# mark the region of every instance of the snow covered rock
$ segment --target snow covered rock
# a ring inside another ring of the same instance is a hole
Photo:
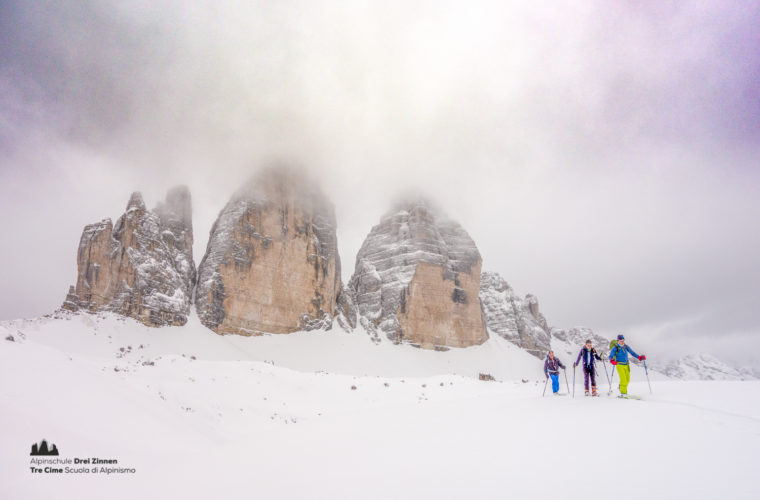
[[[239,190],[221,211],[211,230],[206,253],[200,265],[196,294],[196,307],[202,323],[217,333],[251,335],[266,333],[288,333],[304,329],[329,328],[336,313],[336,303],[342,287],[340,261],[337,246],[336,223],[333,205],[302,171],[286,168],[270,168],[261,172]]]
[[[578,327],[563,329],[550,327],[539,309],[538,299],[534,295],[528,294],[524,298],[517,295],[511,287],[498,273],[484,271],[481,278],[480,295],[485,321],[489,331],[495,333],[542,360],[550,348],[557,352],[570,355],[578,352],[587,339],[591,339],[593,344],[601,354],[608,350],[609,341],[594,333],[590,328]]]
[[[438,213],[424,199],[401,202],[382,218],[366,238],[357,256],[355,271],[348,285],[355,297],[361,324],[379,340],[381,332],[393,342],[406,342],[426,348],[449,347],[465,347],[483,343],[488,337],[483,320],[478,294],[482,259],[472,239],[461,226]]]
[[[150,326],[181,325],[187,321],[195,278],[195,267],[192,255],[193,241],[190,192],[183,186],[169,190],[165,201],[153,211],[147,210],[139,192],[131,194],[125,213],[114,224],[108,219],[86,226],[81,237],[77,257],[78,272],[76,286],[71,287],[62,308],[70,310],[111,311],[132,317]]]
[[[336,304],[337,308],[337,319],[341,327],[345,330],[350,332],[354,330],[358,323],[358,313],[357,311],[355,295],[349,287],[343,286],[338,296]]]
[[[543,358],[551,347],[550,330],[544,317],[539,311],[537,298],[529,294],[523,298],[519,297],[505,280],[498,273],[485,271],[481,275],[480,289],[479,293],[486,325],[490,331],[513,343],[536,357]]]

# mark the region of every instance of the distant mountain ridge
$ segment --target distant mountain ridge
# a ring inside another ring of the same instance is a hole
[[[734,367],[709,354],[701,353],[697,354],[690,354],[678,359],[663,363],[656,361],[651,362],[652,368],[672,378],[686,380],[754,380],[760,378],[760,373],[756,370],[744,367]]]

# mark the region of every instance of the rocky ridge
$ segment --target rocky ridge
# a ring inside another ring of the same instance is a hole
[[[539,309],[538,299],[532,293],[520,298],[501,275],[495,272],[484,271],[481,278],[480,295],[485,321],[489,330],[541,359],[557,344],[563,349],[580,349],[587,339],[591,339],[594,346],[601,352],[607,352],[609,341],[593,332],[591,328],[577,327],[563,329],[550,326]]]
[[[544,317],[539,311],[538,302],[535,296],[528,294],[524,298],[517,295],[509,284],[496,272],[484,271],[481,276],[480,290],[479,294],[486,324],[490,331],[508,340],[537,357],[541,358],[550,350],[551,340],[550,329]]]

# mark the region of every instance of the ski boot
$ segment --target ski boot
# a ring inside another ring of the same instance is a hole
[[[596,387],[592,387],[592,396],[595,397],[599,397],[599,393],[597,391]]]
[[[590,394],[588,390],[585,391],[585,395],[586,397],[590,396]]]

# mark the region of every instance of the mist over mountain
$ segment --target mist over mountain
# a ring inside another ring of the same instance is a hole
[[[118,2],[9,2],[0,5],[0,200],[4,214],[0,227],[8,242],[0,250],[1,270],[0,318],[36,317],[58,306],[77,269],[75,256],[83,224],[123,214],[125,193],[140,190],[148,206],[154,206],[173,185],[185,184],[193,194],[194,235],[207,235],[229,196],[263,165],[279,159],[310,169],[334,204],[340,254],[350,262],[396,195],[418,189],[467,229],[483,257],[483,268],[501,273],[515,289],[541,297],[541,311],[557,325],[586,325],[608,338],[622,331],[637,338],[647,351],[665,356],[683,351],[708,352],[743,363],[757,363],[759,323],[754,307],[760,294],[759,234],[753,217],[760,209],[757,28],[758,6],[714,1],[679,5],[598,1],[542,6],[529,2],[436,5],[420,2],[369,4],[282,2],[266,5],[231,2],[172,2],[148,6]],[[206,237],[194,238],[193,256],[204,256]],[[347,284],[354,270],[343,265],[341,280]]]

